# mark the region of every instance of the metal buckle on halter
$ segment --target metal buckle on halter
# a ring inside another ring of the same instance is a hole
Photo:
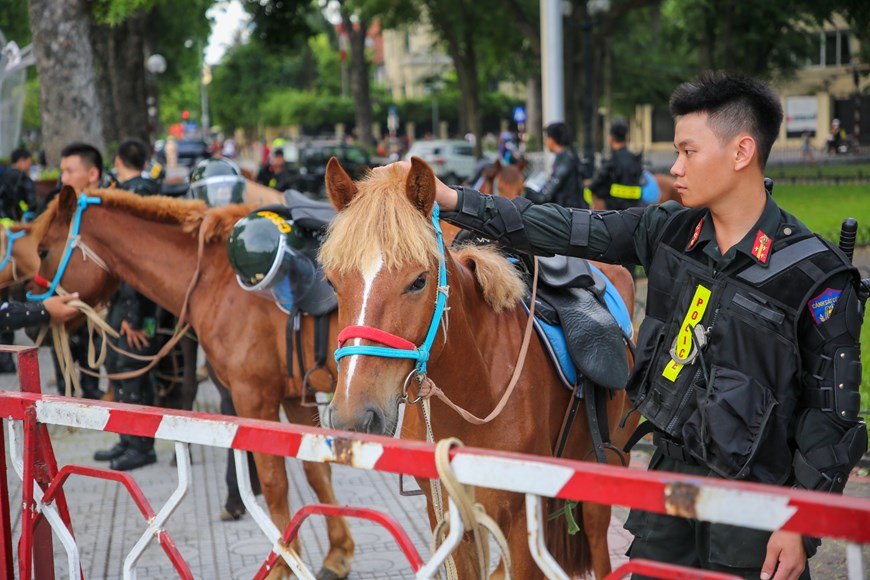
[[[416,367],[408,374],[403,385],[402,394],[400,398],[400,401],[406,404],[411,404],[411,405],[419,403],[424,397],[419,393],[414,400],[410,400],[408,393],[408,388],[412,377],[416,377],[418,384],[418,392],[425,378],[425,374],[418,373]]]

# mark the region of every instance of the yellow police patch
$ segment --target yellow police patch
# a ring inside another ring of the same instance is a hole
[[[692,330],[702,319],[711,295],[711,291],[699,283],[686,314],[674,345],[675,354],[681,359],[685,359],[692,350]],[[663,370],[662,376],[673,382],[677,379],[684,365],[672,359]]]

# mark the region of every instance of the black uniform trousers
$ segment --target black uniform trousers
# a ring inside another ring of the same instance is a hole
[[[632,559],[638,558],[732,574],[748,579],[757,580],[766,555],[766,550],[770,532],[722,524],[718,524],[632,509],[624,527],[636,536],[627,554]],[[661,449],[657,449],[650,462],[649,471],[664,471],[696,476],[709,476],[711,470],[692,461],[687,462],[664,454]],[[809,563],[801,576],[799,580],[810,580]],[[635,574],[634,578],[649,578]]]

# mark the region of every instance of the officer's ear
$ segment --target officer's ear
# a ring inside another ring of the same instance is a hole
[[[747,134],[742,134],[737,137],[735,152],[735,160],[734,169],[737,171],[743,170],[757,160],[757,145],[754,138]]]

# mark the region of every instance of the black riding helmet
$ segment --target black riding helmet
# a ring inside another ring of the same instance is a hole
[[[234,203],[242,203],[246,184],[239,168],[234,162],[223,158],[211,158],[200,161],[194,169],[190,177],[190,196],[204,201],[210,206],[221,206]]]
[[[289,306],[300,301],[315,283],[316,267],[312,260],[301,252],[305,242],[297,228],[280,207],[257,209],[237,222],[228,238],[227,247],[229,261],[237,275],[237,281],[242,288],[278,303],[289,310]]]

